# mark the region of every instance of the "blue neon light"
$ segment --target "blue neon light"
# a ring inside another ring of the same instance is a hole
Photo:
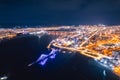
[[[44,60],[38,63],[39,64],[43,66],[45,65],[48,59],[44,59]]]
[[[42,60],[48,56],[49,55],[43,54],[37,59],[37,62],[41,60]]]
[[[50,59],[54,59],[56,56],[58,50],[54,49],[52,49],[52,51],[48,54],[41,54],[41,56],[34,62],[30,64],[28,64],[28,66],[32,66],[33,64],[37,63],[43,66],[45,65],[49,58]]]
[[[53,59],[57,56],[56,55],[57,50],[53,49],[48,55],[44,54],[41,55],[37,60],[38,63],[39,61],[38,65],[39,64],[43,66],[45,65],[48,60],[49,59]]]

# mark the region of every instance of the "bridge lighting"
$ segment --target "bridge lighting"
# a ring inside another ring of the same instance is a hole
[[[53,49],[52,50],[49,54],[41,54],[41,56],[34,62],[28,65],[28,66],[32,66],[33,64],[37,63],[43,66],[44,66],[49,59],[54,59],[55,58],[58,51],[59,50]]]
[[[39,64],[43,66],[45,65],[48,59],[49,58],[45,59],[42,61],[37,64]]]

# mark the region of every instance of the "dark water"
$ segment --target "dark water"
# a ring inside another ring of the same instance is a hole
[[[48,50],[46,47],[48,44],[53,38],[54,37],[46,35],[40,38],[36,37],[38,36],[25,35],[24,36],[20,36],[11,40],[5,41],[3,41],[0,45],[0,75],[4,75],[5,74],[9,76],[8,80],[59,80],[57,79],[62,80],[120,80],[119,78],[114,75],[108,70],[99,65],[94,61],[93,60],[81,55],[78,53],[71,53],[73,54],[67,53],[69,54],[58,53],[55,59],[49,60],[45,66],[41,66],[37,64],[34,65],[30,67],[26,66],[30,63],[36,60],[40,55],[41,54],[48,51]],[[107,77],[103,77],[103,70],[106,70]]]

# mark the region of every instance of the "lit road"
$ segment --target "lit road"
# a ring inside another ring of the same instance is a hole
[[[54,46],[61,49],[66,49],[67,50],[79,52],[81,54],[95,59],[98,60],[104,57],[109,57],[104,55],[103,55],[96,52],[91,51],[82,47],[78,49],[74,48],[67,47],[59,46],[56,44],[51,44]]]

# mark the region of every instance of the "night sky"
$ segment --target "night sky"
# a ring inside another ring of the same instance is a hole
[[[32,25],[32,24],[39,25],[71,25],[88,24],[97,24],[116,25],[120,24],[120,0],[0,0],[0,24],[15,24]]]

